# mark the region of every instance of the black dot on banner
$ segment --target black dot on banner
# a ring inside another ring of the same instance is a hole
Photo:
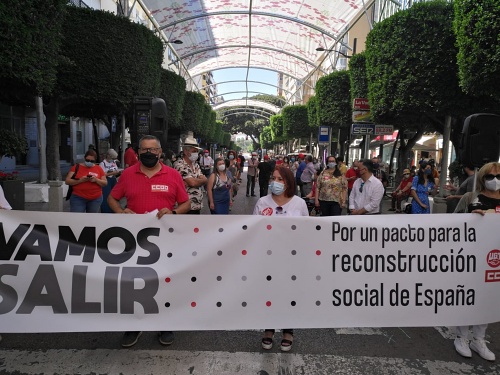
[[[247,303],[246,302],[242,302],[242,307],[246,307],[247,305]]]
[[[173,254],[169,252],[168,254],[167,252],[167,257],[170,258],[174,255]]]
[[[291,278],[294,282],[297,278],[296,275],[292,275]]]
[[[267,250],[267,255],[272,255],[272,250]]]
[[[246,281],[247,280],[247,276],[242,276],[241,280],[242,278],[242,281]]]
[[[221,276],[217,276],[217,281],[221,281],[222,279],[222,277]]]
[[[292,225],[291,228],[292,230],[296,230],[296,225]]]
[[[217,302],[216,305],[217,307],[221,307],[222,305],[222,303],[221,302]]]
[[[169,228],[168,230],[171,234],[172,232],[173,234],[174,230],[173,228]]]
[[[269,281],[273,280],[272,279],[272,276],[269,275],[265,278]]]
[[[218,228],[220,229],[217,231],[222,232],[225,230],[223,228]]]
[[[296,255],[297,253],[297,251],[296,250],[292,250],[291,253],[292,255]]]
[[[191,280],[192,282],[196,282],[197,278],[196,277],[192,277]]]
[[[166,308],[170,307],[171,304],[168,302],[166,302],[165,305],[165,307],[168,307]]]
[[[319,275],[317,275],[316,277],[316,281],[317,279],[318,281],[321,280],[321,276]]]
[[[319,225],[317,225],[316,227],[316,231],[317,229],[318,231],[321,230],[321,226]]]
[[[218,256],[222,256],[223,253],[220,249],[217,253]]]
[[[248,226],[247,228],[247,225],[243,225],[242,228],[243,230],[247,230]]]
[[[321,304],[321,302],[320,301],[316,301],[316,306],[320,306]]]
[[[296,301],[291,301],[291,306],[296,306]]]
[[[192,254],[192,256],[197,256],[197,252],[195,250]]]

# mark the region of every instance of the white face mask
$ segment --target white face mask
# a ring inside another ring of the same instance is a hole
[[[485,188],[491,191],[495,191],[500,190],[500,180],[496,178],[492,179],[494,180],[485,181]]]
[[[196,153],[191,153],[191,156],[190,154],[189,159],[193,162],[197,161],[198,159],[198,154]]]
[[[220,172],[221,170],[221,172],[225,170],[225,166],[226,165],[222,164],[217,167]]]

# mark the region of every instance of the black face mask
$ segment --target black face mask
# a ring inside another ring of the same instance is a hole
[[[147,153],[140,154],[139,157],[140,160],[143,165],[148,168],[152,168],[153,167],[158,163],[159,159],[158,155],[154,154],[150,152],[145,152]]]

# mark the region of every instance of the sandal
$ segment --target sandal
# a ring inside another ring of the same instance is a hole
[[[262,338],[262,348],[266,350],[268,350],[272,349],[273,343],[274,330],[265,330],[264,334],[268,333],[272,333],[272,336],[270,337],[266,337]]]
[[[287,352],[291,350],[292,349],[293,341],[293,330],[283,330],[283,335],[287,334],[291,335],[292,339],[292,340],[287,339],[283,338],[281,341],[281,345],[280,347],[281,351]]]

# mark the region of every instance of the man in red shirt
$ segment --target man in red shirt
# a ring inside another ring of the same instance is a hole
[[[119,180],[108,196],[109,207],[116,213],[131,214],[143,214],[157,210],[158,219],[165,215],[186,213],[190,210],[191,204],[181,176],[176,170],[161,163],[160,159],[162,152],[160,141],[154,136],[148,135],[141,138],[139,145],[139,163],[124,170]],[[124,333],[121,346],[126,347],[134,346],[142,332],[138,331]],[[165,331],[160,333],[159,338],[160,344],[169,345],[173,342],[174,336],[173,332]],[[121,207],[119,200],[123,198],[127,199],[126,208]]]
[[[138,163],[138,158],[136,153],[134,149],[131,144],[128,144],[128,146],[125,152],[124,156],[124,160],[125,168],[130,167]]]
[[[350,195],[355,181],[360,177],[359,173],[358,160],[354,160],[351,167],[346,171],[345,176],[348,182],[348,200]],[[348,214],[349,212],[349,208],[347,208]]]

